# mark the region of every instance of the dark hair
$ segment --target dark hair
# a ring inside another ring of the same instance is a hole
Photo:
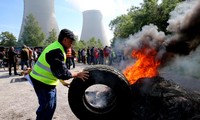
[[[8,51],[14,51],[11,49],[15,47],[11,46],[10,46]]]
[[[25,44],[21,47],[23,48],[27,48],[27,46]]]
[[[75,36],[73,32],[70,30],[66,29],[62,29],[60,32],[60,33],[58,37],[58,41],[61,42],[62,42],[65,37],[66,37],[74,41],[75,40]]]

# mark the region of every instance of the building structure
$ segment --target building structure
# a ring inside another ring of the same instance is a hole
[[[83,11],[83,19],[82,30],[80,40],[88,41],[89,40],[94,37],[96,40],[100,39],[104,47],[105,45],[109,46],[110,44],[109,40],[107,38],[104,27],[102,21],[103,16],[102,15],[100,11],[98,10],[85,10],[87,11]]]
[[[24,30],[25,22],[26,19],[28,15],[32,14],[36,20],[39,24],[42,30],[42,32],[44,32],[47,38],[49,36],[49,32],[51,32],[53,28],[55,30],[58,35],[59,31],[59,30],[55,16],[54,4],[54,0],[24,0],[24,9],[23,18],[21,26],[20,34],[19,35],[19,40]]]

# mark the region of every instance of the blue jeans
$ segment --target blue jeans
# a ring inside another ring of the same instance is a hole
[[[37,116],[36,120],[51,120],[54,114],[56,107],[56,87],[50,88],[43,85],[42,84],[44,83],[39,83],[34,80],[32,80],[36,94],[38,98],[39,106],[36,112]]]

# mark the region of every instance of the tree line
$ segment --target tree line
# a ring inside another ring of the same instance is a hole
[[[168,33],[168,31],[166,29],[168,25],[168,23],[167,22],[170,16],[170,12],[173,11],[177,4],[186,0],[162,0],[160,4],[158,4],[158,0],[143,0],[143,4],[142,2],[140,7],[138,7],[132,6],[131,8],[127,10],[127,14],[123,14],[117,17],[113,20],[110,22],[109,26],[113,32],[114,36],[112,40],[112,46],[120,38],[127,38],[135,33],[136,33],[141,30],[142,27],[149,24],[153,24],[157,26],[159,31],[164,31],[162,32]]]
[[[21,37],[17,40],[15,36],[11,33],[7,31],[1,33],[0,36],[0,46],[8,47],[13,46],[21,46],[25,44],[25,45],[30,46],[40,46],[44,47],[47,46],[56,40],[57,40],[57,38],[58,34],[57,34],[55,29],[51,29],[53,30],[49,32],[49,34],[48,38],[46,38],[45,33],[42,32],[41,28],[36,20],[32,14],[31,14],[27,16],[25,22],[24,30],[22,33]],[[90,40],[86,41],[82,40],[78,41],[78,36],[76,36],[76,41],[74,44],[74,49],[76,50],[84,48],[93,46],[96,47],[103,47],[103,46],[100,39],[96,40],[93,36]]]

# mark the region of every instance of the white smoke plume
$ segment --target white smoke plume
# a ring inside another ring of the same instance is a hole
[[[200,56],[199,58],[200,51],[200,47],[198,47],[200,42],[200,36],[199,38],[200,31],[199,27],[200,23],[200,1],[198,0],[189,0],[179,4],[175,9],[175,10],[170,13],[171,17],[168,21],[169,25],[167,28],[168,31],[172,32],[173,35],[166,40],[167,43],[169,43],[169,51],[171,51],[181,55],[175,55],[175,57],[171,63],[166,66],[166,67],[161,70],[164,71],[170,71],[180,75],[190,76],[194,78],[199,79],[200,77]],[[173,44],[171,48],[170,44]]]
[[[169,26],[167,28],[168,31],[173,32],[178,32],[182,27],[183,29],[186,24],[188,20],[186,17],[193,14],[194,10],[194,6],[197,5],[198,5],[198,1],[196,0],[191,0],[189,1],[179,3],[177,7],[173,10],[175,11],[170,12],[170,16],[171,16],[169,20],[168,19]]]

